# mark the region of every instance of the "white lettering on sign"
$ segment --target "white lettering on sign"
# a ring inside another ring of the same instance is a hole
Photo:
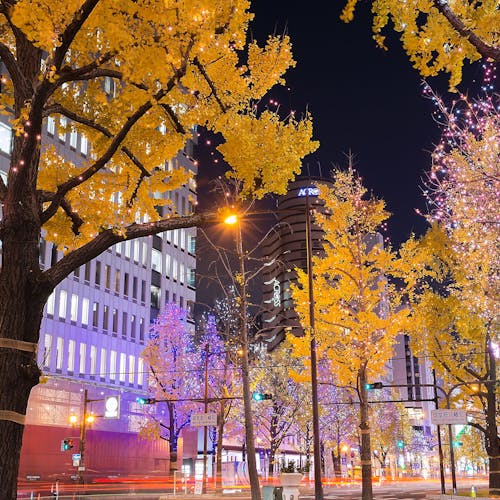
[[[467,414],[466,410],[439,409],[434,409],[436,410],[431,410],[431,423],[435,425],[442,425],[446,424],[453,425],[463,425],[467,424]]]
[[[318,196],[319,194],[319,188],[312,186],[310,187],[300,188],[297,195],[298,197],[311,196]]]
[[[217,426],[217,413],[201,413],[199,414],[192,414],[190,420],[190,426]]]
[[[281,304],[281,286],[279,281],[275,278],[273,282],[273,305],[278,308]]]

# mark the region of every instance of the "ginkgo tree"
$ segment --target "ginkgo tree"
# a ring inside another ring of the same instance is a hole
[[[498,304],[500,295],[499,282],[499,257],[498,195],[500,184],[500,124],[498,112],[498,96],[494,94],[472,102],[463,95],[449,107],[435,96],[443,128],[443,137],[433,153],[433,164],[427,185],[430,210],[429,218],[433,225],[421,241],[406,245],[404,251],[408,258],[421,263],[414,267],[415,279],[419,281],[418,293],[410,296],[415,320],[411,324],[412,342],[416,350],[428,355],[447,390],[456,385],[455,395],[468,402],[475,411],[470,424],[482,433],[489,462],[489,486],[492,493],[500,492],[500,445],[498,405],[499,397],[499,352]]]
[[[404,304],[404,287],[397,286],[389,280],[392,276],[401,277],[404,264],[390,248],[385,248],[379,230],[388,216],[383,201],[368,197],[366,189],[353,169],[349,167],[346,171],[336,170],[333,174],[333,185],[319,187],[319,197],[324,203],[324,208],[315,214],[315,221],[323,231],[323,255],[313,256],[313,272],[315,292],[315,329],[312,333],[309,328],[309,306],[308,275],[303,271],[297,268],[298,284],[291,287],[294,303],[306,332],[304,337],[289,340],[295,345],[295,354],[300,357],[306,356],[311,335],[315,338],[319,357],[330,359],[333,378],[342,386],[350,387],[357,395],[359,403],[359,424],[361,439],[362,500],[372,500],[370,434],[368,384],[384,374],[387,362],[392,356],[396,335],[403,330],[408,311]]]
[[[169,205],[167,194],[189,180],[186,169],[167,170],[165,163],[186,145],[198,125],[222,136],[220,150],[231,167],[229,175],[241,179],[245,193],[259,197],[270,191],[283,192],[289,179],[300,169],[301,158],[318,147],[311,139],[312,125],[310,117],[283,119],[268,110],[261,113],[255,104],[273,85],[283,83],[283,74],[294,63],[288,37],[270,36],[262,48],[254,41],[247,45],[247,28],[252,17],[249,0],[69,0],[62,2],[43,0],[4,0],[0,5],[0,57],[3,69],[0,103],[14,130],[9,167],[5,177],[0,176],[2,265],[0,272],[0,480],[5,499],[16,498],[16,479],[27,403],[31,388],[38,383],[40,372],[35,354],[44,304],[55,286],[74,270],[115,243],[176,228],[191,226],[213,219],[214,214],[179,215],[165,207],[163,218],[158,209]],[[48,118],[53,119],[61,131],[73,131],[88,140],[90,152],[81,162],[73,163],[58,149],[47,145],[44,132]],[[39,245],[42,234],[65,255],[49,269],[39,268]]]
[[[450,74],[450,86],[454,87],[461,81],[463,65],[467,61],[475,61],[482,58],[500,62],[500,13],[497,0],[472,1],[468,0],[405,0],[372,0],[370,3],[374,17],[373,24],[374,38],[380,47],[385,48],[385,29],[389,26],[399,33],[402,44],[415,68],[420,72],[423,77],[433,76],[442,71]],[[356,6],[360,0],[347,0],[341,18],[348,23],[353,19]]]

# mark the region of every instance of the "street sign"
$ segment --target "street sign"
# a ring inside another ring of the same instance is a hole
[[[435,425],[444,425],[448,424],[453,425],[463,425],[467,424],[467,414],[466,410],[444,409],[436,409],[431,411],[431,423]]]
[[[191,426],[217,426],[217,413],[201,413],[199,414],[192,414],[190,422]]]
[[[72,459],[73,461],[78,460],[82,459],[81,458],[81,454],[79,453],[75,453],[73,454],[72,455]]]

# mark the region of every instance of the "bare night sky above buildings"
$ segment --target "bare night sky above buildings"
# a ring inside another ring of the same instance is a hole
[[[313,1],[307,4],[285,0],[253,0],[251,10],[256,14],[250,28],[250,34],[263,44],[268,34],[289,34],[293,45],[293,52],[297,65],[287,73],[287,88],[279,88],[271,92],[269,99],[278,101],[283,116],[292,110],[299,114],[308,109],[313,116],[315,136],[320,142],[320,149],[304,160],[303,174],[319,175],[319,166],[323,175],[328,177],[333,165],[345,166],[347,162],[346,154],[352,152],[356,169],[362,174],[365,186],[377,196],[385,199],[389,210],[393,215],[389,221],[388,236],[396,246],[412,233],[422,234],[426,226],[425,220],[415,212],[416,207],[425,212],[425,203],[421,191],[423,179],[430,166],[430,152],[438,141],[440,132],[432,117],[433,104],[422,96],[422,80],[418,73],[413,69],[396,36],[388,36],[389,51],[380,50],[372,39],[370,6],[361,2],[354,22],[345,25],[338,17],[345,2],[338,0],[328,3]],[[218,154],[212,155],[213,145],[207,147],[202,136],[198,150],[201,168],[199,196],[202,206],[211,201],[206,196],[210,165]],[[481,66],[477,64],[466,68],[462,90],[466,90],[481,80]],[[447,89],[447,76],[429,80],[435,90],[446,97]],[[214,166],[220,173],[220,163]]]

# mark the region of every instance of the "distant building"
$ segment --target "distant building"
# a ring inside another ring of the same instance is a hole
[[[269,262],[263,274],[263,338],[267,341],[269,350],[277,346],[285,337],[287,331],[291,331],[296,335],[301,335],[302,331],[297,314],[294,309],[290,288],[290,284],[296,281],[295,267],[307,270],[307,236],[306,229],[307,203],[311,210],[319,208],[317,182],[328,183],[332,181],[318,178],[300,178],[289,184],[288,193],[278,198],[276,213],[278,220],[275,228],[266,239],[263,246],[263,255]],[[322,232],[314,223],[311,227],[312,249],[314,256],[321,251]]]

